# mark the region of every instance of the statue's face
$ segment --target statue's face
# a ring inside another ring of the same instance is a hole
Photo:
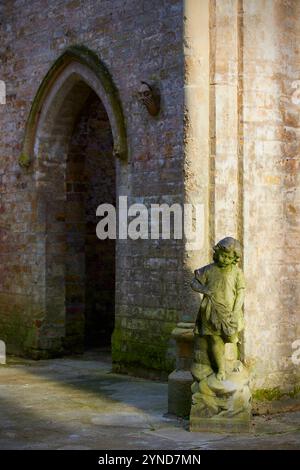
[[[139,95],[141,102],[147,106],[149,106],[150,105],[153,99],[152,94],[152,92],[149,86],[145,84],[142,84],[139,91]]]
[[[217,263],[219,267],[225,267],[230,265],[233,264],[234,260],[234,255],[231,253],[225,252],[227,251],[220,250],[218,254],[218,259]]]
[[[158,114],[159,110],[159,107],[157,102],[154,96],[154,94],[150,86],[145,83],[142,83],[140,88],[138,92],[138,95],[140,100],[146,107],[149,113],[154,116]]]

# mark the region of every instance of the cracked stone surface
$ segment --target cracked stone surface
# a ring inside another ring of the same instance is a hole
[[[42,361],[32,361],[9,357],[7,365],[0,365],[0,449],[97,449],[102,450],[149,449],[176,450],[209,449],[300,449],[300,412],[254,417],[251,432],[247,434],[230,435],[226,434],[194,433],[188,432],[188,422],[167,415],[167,384],[112,373],[110,358],[106,353],[90,352],[82,356]]]

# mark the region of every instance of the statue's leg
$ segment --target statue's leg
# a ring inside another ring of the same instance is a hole
[[[234,359],[237,360],[239,356],[238,349],[238,335],[237,333],[227,337],[227,341],[229,342],[233,345],[234,349]]]
[[[212,335],[210,338],[212,350],[213,355],[218,368],[217,379],[220,380],[224,380],[225,378],[225,358],[224,343],[221,337],[222,336]]]

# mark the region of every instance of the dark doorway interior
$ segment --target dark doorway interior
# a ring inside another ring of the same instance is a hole
[[[95,93],[91,91],[75,123],[68,153],[66,172],[66,238],[66,274],[65,278],[66,298],[66,348],[71,352],[79,352],[85,349],[109,346],[114,325],[115,279],[115,240],[99,240],[96,235],[96,225],[99,220],[96,216],[96,209],[100,203],[110,203],[115,205],[116,193],[116,181],[115,162],[113,156],[113,139],[108,116],[101,102]]]

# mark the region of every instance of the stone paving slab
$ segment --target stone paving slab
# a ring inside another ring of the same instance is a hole
[[[189,433],[187,421],[177,419],[167,414],[167,384],[111,373],[110,357],[102,354],[90,353],[82,356],[42,361],[34,361],[10,358],[7,365],[0,367],[0,449],[97,449],[101,450],[126,449],[145,449],[180,450],[205,449],[300,449],[300,412],[254,417],[251,433],[235,435],[204,433]]]

